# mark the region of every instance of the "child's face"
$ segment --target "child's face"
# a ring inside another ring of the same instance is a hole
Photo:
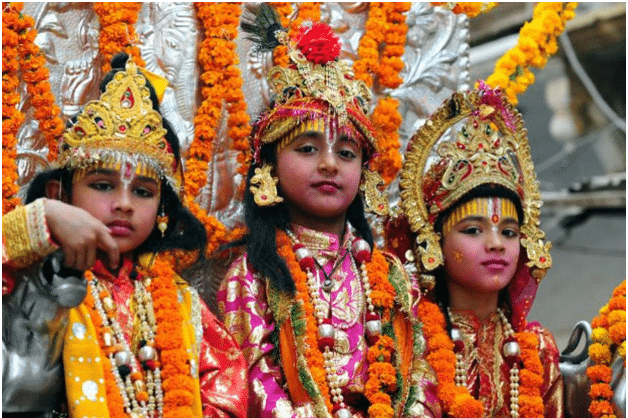
[[[111,235],[117,243],[121,254],[132,252],[146,240],[154,228],[160,201],[160,186],[154,178],[133,175],[129,178],[122,178],[119,170],[95,169],[90,171],[83,177],[73,182],[72,197],[72,205],[82,208],[101,221],[109,228]]]
[[[451,226],[451,229],[443,230],[443,252],[448,286],[456,288],[466,294],[485,294],[497,292],[506,287],[514,275],[518,262],[520,250],[520,241],[519,224],[516,218],[504,217],[481,213],[470,213]],[[494,204],[499,205],[502,200],[494,198],[483,198],[492,200]]]
[[[345,136],[330,142],[321,132],[304,132],[285,147],[280,150],[277,157],[276,173],[281,196],[285,199],[292,222],[309,225],[316,219],[326,220],[344,219],[345,213],[357,194],[361,176],[362,162],[362,151],[356,141]]]

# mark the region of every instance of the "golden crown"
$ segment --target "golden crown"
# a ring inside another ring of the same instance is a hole
[[[81,169],[96,164],[102,167],[109,167],[119,169],[122,165],[131,166],[139,173],[154,172],[166,180],[178,191],[181,179],[176,171],[175,158],[171,148],[165,137],[167,131],[163,126],[162,117],[153,107],[149,89],[146,85],[146,79],[139,73],[136,65],[129,59],[124,70],[115,74],[98,100],[88,102],[78,116],[76,123],[66,130],[60,143],[60,151],[57,161],[58,166]]]
[[[305,121],[317,119],[325,120],[325,129],[345,133],[363,141],[370,156],[378,149],[373,126],[368,116],[372,93],[363,81],[355,79],[350,65],[346,62],[337,59],[340,51],[338,40],[329,26],[321,23],[303,25],[296,39],[290,39],[284,31],[278,29],[275,33],[277,40],[288,48],[288,56],[292,64],[288,67],[276,66],[270,69],[267,77],[273,97],[273,106],[259,118],[253,141],[253,147],[257,154],[261,146],[287,137],[294,138],[293,131]]]
[[[480,88],[466,93],[458,92],[444,102],[414,135],[409,142],[400,176],[400,188],[401,206],[413,232],[417,234],[415,252],[425,270],[430,271],[443,264],[442,252],[433,225],[438,215],[451,206],[466,193],[483,184],[497,184],[515,192],[521,199],[524,215],[521,230],[521,244],[527,249],[528,267],[534,267],[533,274],[539,281],[552,262],[549,252],[552,243],[544,242],[545,234],[539,229],[541,200],[525,128],[521,116],[499,92],[488,88],[484,83],[480,83]],[[436,162],[427,164],[433,148],[446,131],[466,118],[466,123],[451,141],[443,141],[437,148]]]

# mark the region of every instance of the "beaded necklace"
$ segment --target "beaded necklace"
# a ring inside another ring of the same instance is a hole
[[[519,417],[519,367],[521,363],[521,351],[519,344],[514,336],[514,332],[502,309],[498,307],[497,312],[504,331],[505,339],[502,345],[502,350],[503,358],[510,368],[509,372],[510,392],[510,417],[515,418]],[[463,335],[459,328],[453,326],[450,332],[450,336],[454,344],[454,352],[456,356],[455,373],[455,382],[456,386],[466,387],[467,383],[467,367],[464,360],[464,348]],[[449,306],[447,310],[450,317],[452,316]]]
[[[109,360],[114,377],[124,404],[125,413],[143,416],[162,416],[163,406],[163,391],[161,381],[161,370],[157,362],[157,353],[154,347],[156,325],[151,294],[145,288],[151,283],[149,278],[144,279],[146,285],[139,280],[134,281],[134,301],[137,307],[137,315],[140,320],[139,328],[140,340],[136,351],[137,357],[133,352],[116,318],[116,307],[111,295],[104,284],[94,277],[91,281],[89,286],[94,302],[94,308],[100,317],[103,326],[101,330],[103,349]]]
[[[352,416],[351,411],[347,406],[344,401],[340,379],[334,368],[333,360],[335,355],[334,349],[336,332],[330,316],[330,312],[320,298],[320,275],[316,269],[316,262],[310,251],[300,242],[292,232],[288,231],[288,242],[292,242],[292,249],[295,259],[306,278],[305,282],[308,298],[304,302],[313,306],[313,312],[316,323],[316,345],[322,355],[326,386],[328,386],[332,412],[335,418],[348,418]],[[352,243],[350,254],[354,267],[359,264],[361,284],[363,288],[367,310],[365,317],[365,334],[367,342],[372,345],[382,345],[381,350],[387,351],[386,360],[382,361],[378,358],[368,363],[375,364],[385,363],[392,367],[389,363],[395,348],[388,342],[389,338],[382,335],[382,316],[377,310],[382,310],[387,317],[394,295],[386,285],[390,286],[387,277],[387,267],[377,272],[376,277],[369,277],[369,267],[372,256],[377,256],[378,263],[386,263],[381,254],[375,252],[371,253],[370,247],[366,241],[357,237]],[[370,410],[376,403],[390,410],[390,397],[384,396],[386,402],[373,402],[373,396],[367,396],[371,404]],[[370,378],[366,386],[374,386],[376,394],[387,389],[378,387],[377,375],[372,383]],[[375,291],[379,295],[376,303],[372,297]],[[392,378],[397,382],[394,372]],[[295,272],[292,272],[295,280]],[[386,284],[382,283],[385,279]]]

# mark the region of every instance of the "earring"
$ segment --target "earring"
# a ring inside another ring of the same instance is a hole
[[[256,204],[261,207],[268,207],[273,206],[283,201],[282,197],[278,196],[277,188],[276,186],[278,179],[270,174],[273,166],[268,164],[263,164],[262,168],[256,168],[254,176],[250,180],[251,185],[249,189],[253,195]]]
[[[362,172],[362,177],[359,188],[363,193],[366,211],[382,216],[389,215],[389,210],[388,194],[387,190],[381,191],[379,186],[385,184],[379,173],[366,168]]]
[[[162,207],[159,215],[157,216],[156,221],[157,227],[160,231],[163,239],[168,226],[169,218],[165,213],[164,209],[162,204]]]

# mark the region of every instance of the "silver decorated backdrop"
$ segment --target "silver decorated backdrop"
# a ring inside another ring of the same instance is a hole
[[[403,150],[409,138],[439,104],[455,90],[468,87],[469,69],[468,21],[465,15],[458,16],[442,8],[435,8],[426,3],[414,3],[407,17],[408,30],[402,74],[404,83],[395,90],[375,90],[375,96],[389,95],[399,99],[403,122],[400,131]],[[166,77],[170,83],[161,105],[164,116],[173,124],[185,153],[194,135],[193,117],[199,104],[197,48],[202,36],[192,3],[143,3],[136,26],[137,42],[148,70]],[[101,77],[102,58],[98,50],[99,21],[90,3],[63,2],[24,3],[23,12],[34,17],[38,34],[35,41],[45,55],[50,72],[52,89],[65,120],[77,113],[86,102],[97,97]],[[241,217],[240,197],[236,191],[241,179],[236,175],[235,155],[225,134],[226,118],[223,118],[213,160],[207,173],[208,181],[198,198],[201,205],[230,227]],[[341,59],[355,60],[368,12],[368,3],[344,2],[340,3],[321,3],[321,18],[337,32],[342,44]],[[236,42],[244,84],[243,89],[250,117],[254,118],[268,104],[268,91],[265,76],[272,63],[271,54],[252,54],[250,42],[239,35]],[[45,140],[39,132],[27,96],[19,103],[27,118],[18,134],[18,166],[20,186],[24,186],[39,171],[47,167]],[[391,201],[399,200],[392,186]],[[244,11],[240,18],[246,18],[248,12]]]

